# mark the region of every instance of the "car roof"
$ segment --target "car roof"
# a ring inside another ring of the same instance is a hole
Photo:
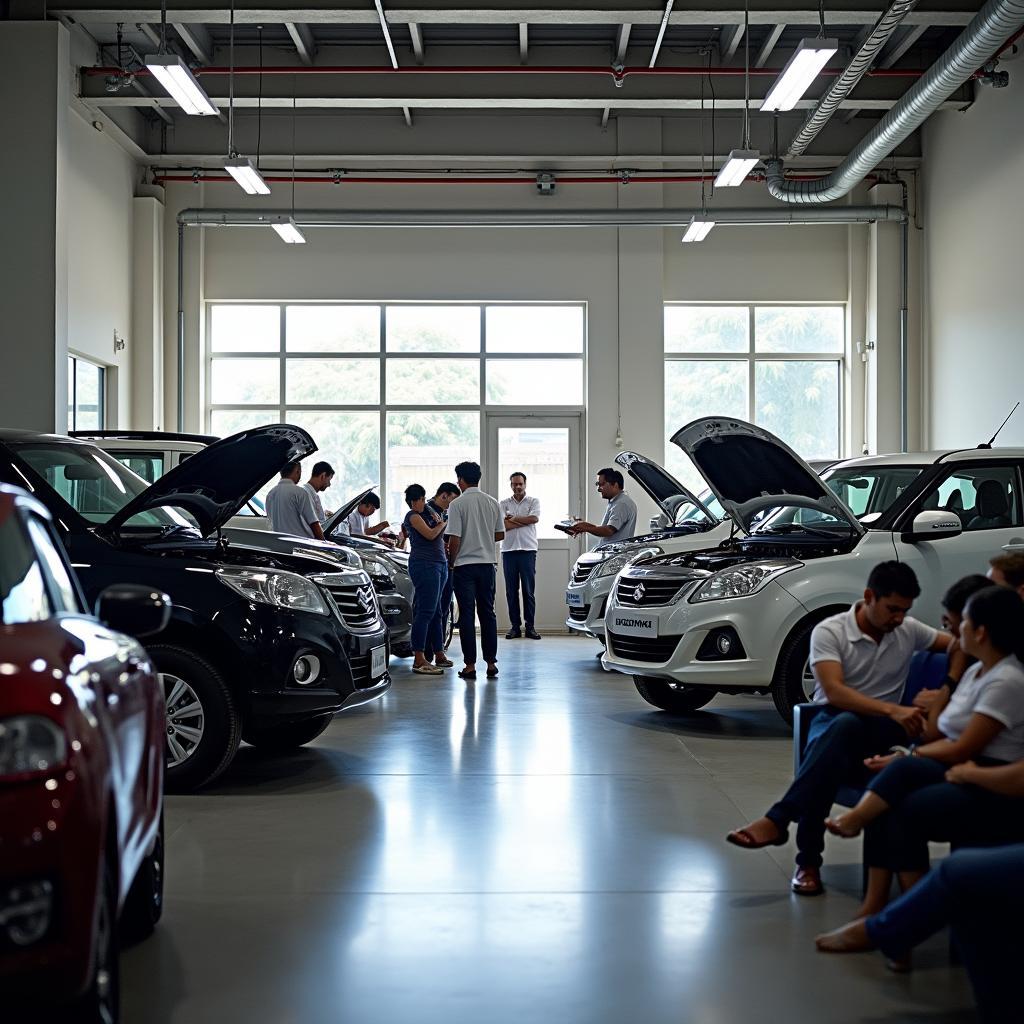
[[[833,469],[884,466],[915,466],[930,465],[941,462],[984,461],[989,459],[1024,458],[1024,448],[971,448],[967,449],[937,450],[918,452],[881,454],[864,456],[839,461],[829,468]]]
[[[75,438],[63,434],[47,433],[15,428],[0,428],[0,441],[58,441],[66,443],[89,443],[82,439]]]
[[[150,440],[142,439],[130,436],[106,436],[91,438],[87,435],[77,435],[84,439],[89,439],[100,448],[104,450],[132,451],[149,452],[156,450],[163,451],[185,452],[193,454],[204,449],[207,445],[199,442],[175,439],[162,439],[157,436]]]
[[[109,439],[143,441],[159,441],[163,443],[193,442],[203,446],[211,444],[220,439],[217,435],[198,434],[168,431],[126,430],[82,430],[70,432],[71,436],[90,440],[101,439]]]

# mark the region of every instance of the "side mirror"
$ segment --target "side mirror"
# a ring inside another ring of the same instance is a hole
[[[649,521],[650,532],[661,532],[668,528],[671,524],[667,515],[663,512],[656,516],[652,516]]]
[[[962,522],[955,512],[936,510],[927,510],[918,513],[913,520],[910,530],[904,530],[901,535],[901,541],[908,543],[918,543],[922,541],[930,541],[959,536],[963,530]]]
[[[111,629],[139,638],[161,632],[168,625],[171,609],[171,600],[165,593],[140,585],[118,584],[106,588],[100,594],[95,605],[95,616]]]

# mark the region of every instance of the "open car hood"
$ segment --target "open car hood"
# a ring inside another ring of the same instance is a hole
[[[190,456],[129,502],[99,530],[106,535],[116,533],[131,517],[158,507],[182,508],[194,518],[204,538],[225,525],[258,490],[282,470],[290,462],[300,460],[318,450],[315,442],[305,430],[289,424],[273,424],[246,430],[214,443]]]
[[[350,514],[364,499],[368,495],[374,492],[375,487],[371,486],[359,492],[328,518],[323,528],[324,536],[329,538],[338,528],[344,524]]]
[[[755,516],[766,509],[788,506],[814,509],[848,523],[858,536],[864,534],[864,528],[850,509],[836,496],[802,458],[770,432],[744,421],[717,417],[705,417],[691,422],[675,433],[670,439],[689,456],[727,513],[748,534]]]
[[[674,478],[661,466],[644,456],[631,451],[623,451],[615,457],[615,463],[628,473],[646,492],[666,515],[670,525],[676,522],[679,506],[685,502],[689,502],[701,511],[712,526],[720,521],[697,497]]]

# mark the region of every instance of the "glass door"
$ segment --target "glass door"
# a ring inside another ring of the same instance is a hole
[[[561,629],[564,625],[564,591],[571,567],[582,548],[582,541],[572,539],[554,529],[554,525],[568,516],[584,516],[585,508],[580,470],[583,464],[581,414],[538,416],[526,412],[519,414],[502,410],[502,414],[485,416],[485,437],[484,490],[501,500],[511,496],[510,475],[523,472],[527,479],[527,494],[540,502],[541,514],[537,526],[539,544],[536,589],[537,605],[536,626],[542,630]],[[500,563],[496,610],[501,629],[506,630],[509,620]]]

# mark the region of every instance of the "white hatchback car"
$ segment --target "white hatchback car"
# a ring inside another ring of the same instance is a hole
[[[1024,543],[1022,522],[1024,449],[978,449],[859,458],[839,463],[819,478],[799,456],[771,433],[742,421],[706,417],[686,425],[671,439],[691,457],[734,524],[736,534],[716,547],[643,559],[617,575],[606,615],[606,668],[632,675],[638,691],[651,705],[681,713],[703,707],[719,692],[770,692],[781,715],[791,722],[793,706],[809,698],[813,682],[808,669],[809,635],[819,620],[849,607],[862,593],[872,566],[894,558],[913,567],[923,589],[913,614],[937,624],[943,592],[961,576],[986,570],[988,560],[1006,544]]]

